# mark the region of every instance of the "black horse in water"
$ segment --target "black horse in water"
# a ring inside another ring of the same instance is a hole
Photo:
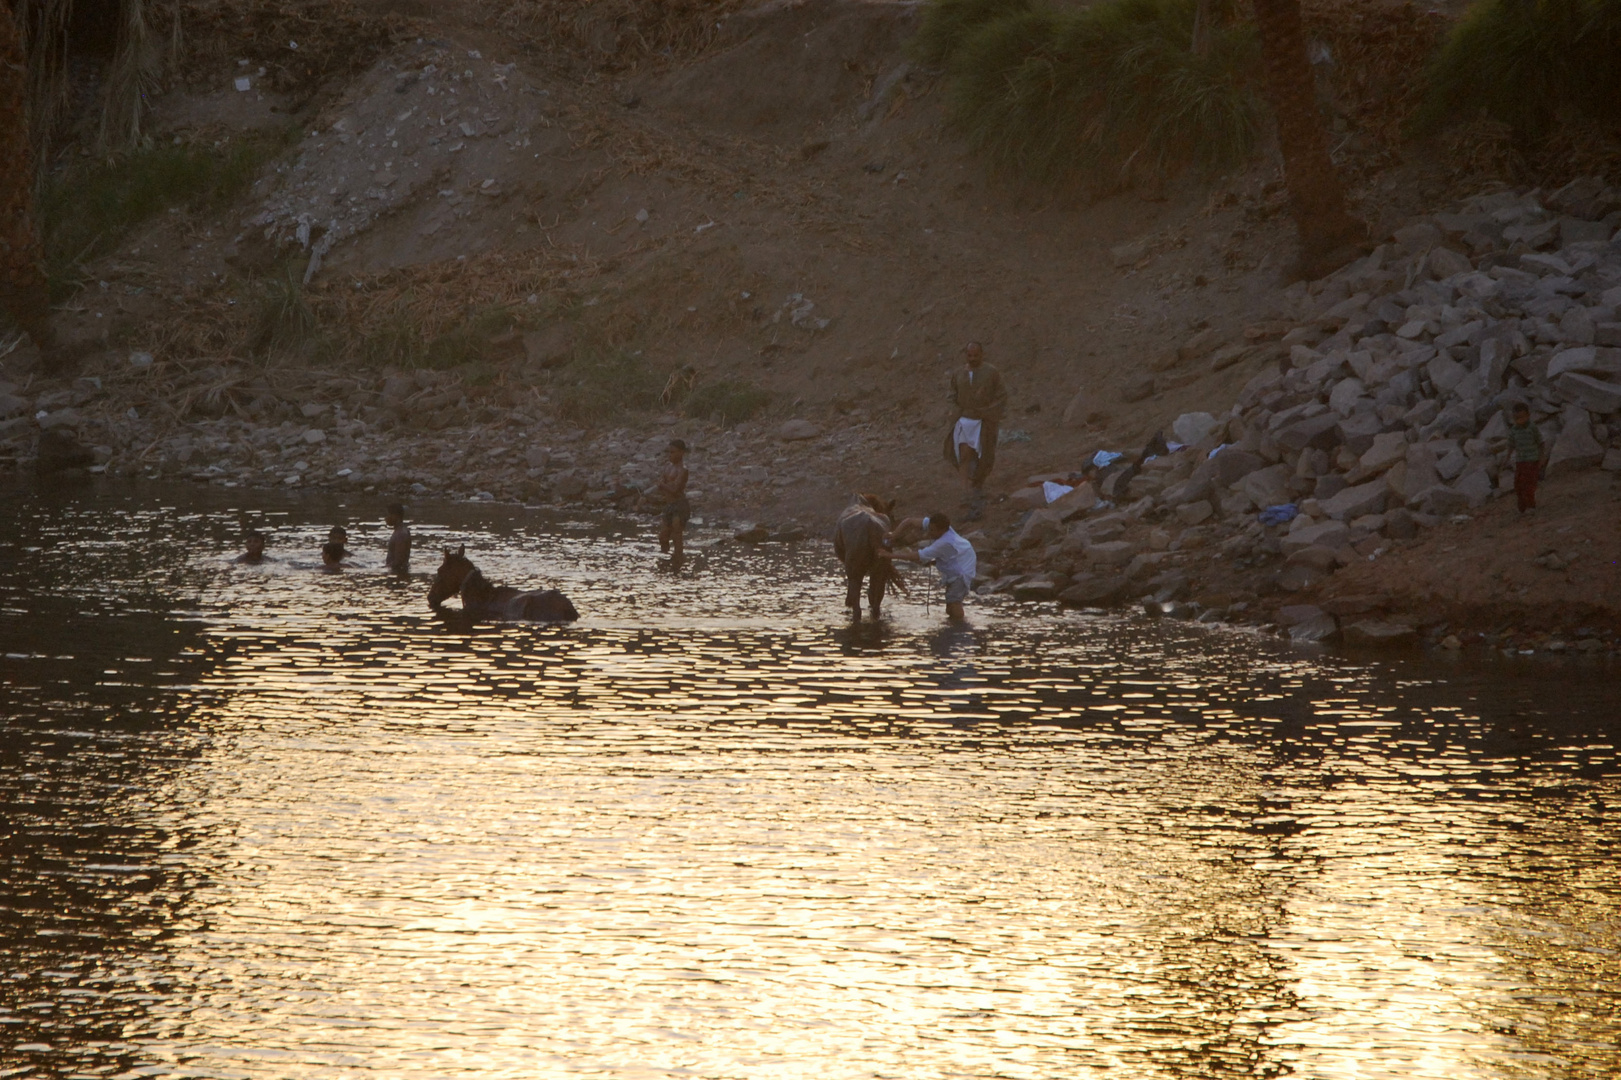
[[[463,612],[468,616],[481,619],[567,622],[579,619],[579,613],[567,597],[555,589],[523,591],[507,586],[497,586],[487,580],[466,556],[464,544],[457,551],[446,550],[428,595],[429,607],[438,612],[445,599],[459,594]]]

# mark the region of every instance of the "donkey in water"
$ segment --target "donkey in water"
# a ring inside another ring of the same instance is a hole
[[[507,586],[497,586],[487,580],[465,555],[465,544],[454,551],[447,549],[428,594],[429,607],[438,612],[445,599],[459,594],[463,612],[472,618],[564,622],[578,620],[579,613],[567,597],[555,589],[523,591]]]
[[[867,580],[868,603],[874,619],[879,618],[882,600],[887,592],[905,594],[904,584],[892,562],[877,553],[886,547],[885,537],[894,527],[892,516],[898,500],[886,500],[876,494],[862,493],[838,517],[833,536],[834,551],[844,567],[847,579],[846,606],[857,620],[861,613],[860,597],[863,580]]]

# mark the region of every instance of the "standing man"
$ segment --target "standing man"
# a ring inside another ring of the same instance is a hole
[[[945,456],[962,477],[967,491],[968,521],[976,520],[982,515],[985,502],[983,488],[985,480],[994,464],[1000,422],[1005,412],[1007,397],[999,370],[984,362],[984,350],[979,342],[970,342],[964,350],[965,366],[952,375],[950,398],[957,414],[946,440]]]
[[[661,472],[652,499],[660,507],[661,523],[659,538],[661,552],[670,552],[673,544],[672,567],[678,570],[683,559],[684,529],[690,517],[690,504],[686,494],[690,474],[683,461],[687,448],[684,440],[678,438],[670,441],[667,448],[667,464]]]

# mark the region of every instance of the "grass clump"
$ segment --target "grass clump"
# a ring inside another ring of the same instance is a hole
[[[639,354],[621,348],[595,349],[577,348],[573,361],[555,373],[554,402],[561,417],[583,424],[595,423],[629,412],[647,411],[657,406],[667,378],[655,369]]]
[[[1251,155],[1260,132],[1263,108],[1254,79],[1259,69],[1259,43],[1252,26],[1222,19],[1201,53],[1193,48],[1196,0],[1110,0],[1082,9],[1058,9],[1007,0],[934,0],[913,47],[921,56],[942,66],[949,81],[948,109],[954,122],[975,148],[1006,170],[1039,181],[1073,178],[1099,192],[1141,183],[1158,184],[1190,166],[1211,173],[1239,165]]]
[[[1474,113],[1508,125],[1522,139],[1539,140],[1550,136],[1563,116],[1612,123],[1621,121],[1621,0],[1480,0],[1451,33],[1430,71],[1430,92],[1419,124],[1431,128],[1446,118]]]
[[[748,419],[764,408],[770,401],[769,393],[748,383],[724,380],[700,385],[686,398],[685,409],[688,416],[700,419],[711,420],[724,425],[736,424]]]
[[[54,299],[62,299],[83,282],[82,263],[113,250],[130,232],[159,213],[178,207],[200,208],[226,206],[244,192],[266,163],[298,135],[295,127],[233,140],[214,146],[181,143],[152,146],[120,154],[87,167],[61,170],[47,177],[40,199],[48,277]]]
[[[413,311],[414,296],[408,293],[396,301],[391,310],[360,333],[352,352],[362,363],[372,367],[421,368],[445,370],[474,366],[487,366],[494,358],[494,339],[512,328],[517,322],[509,307],[498,305],[483,308],[436,334],[427,331]]]
[[[283,264],[280,271],[262,283],[254,314],[254,320],[249,339],[249,347],[252,353],[262,358],[306,353],[320,342],[319,322],[305,296],[301,273],[295,261]]]
[[[964,43],[971,35],[986,24],[1008,16],[1023,14],[1032,9],[1032,0],[936,0],[926,11],[924,20],[911,44],[912,54],[922,62],[937,68],[948,68]]]

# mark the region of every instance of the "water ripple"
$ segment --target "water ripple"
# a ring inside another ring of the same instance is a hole
[[[464,539],[492,578],[562,586],[588,615],[577,627],[464,627],[426,611],[422,581],[396,582],[370,570],[323,576],[292,561],[251,571],[225,561],[246,511],[213,493],[28,496],[0,537],[0,779],[7,809],[0,840],[0,1077],[798,1077],[1601,1077],[1621,1071],[1616,692],[1578,665],[1369,665],[1296,653],[1245,635],[981,604],[971,630],[942,629],[939,610],[898,604],[883,629],[844,626],[825,548],[708,547],[680,577],[661,569],[647,536],[619,525],[461,507],[419,508],[421,545]],[[274,508],[279,552],[308,548],[351,507],[289,498]],[[365,551],[381,530],[349,524]]]

